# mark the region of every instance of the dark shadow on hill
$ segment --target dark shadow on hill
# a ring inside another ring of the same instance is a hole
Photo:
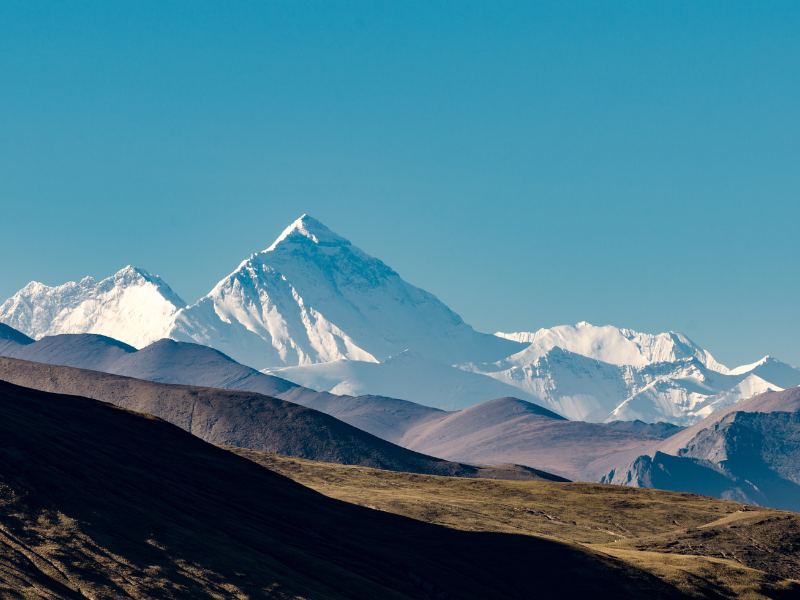
[[[208,444],[163,421],[131,413],[94,400],[43,393],[0,382],[0,520],[5,531],[35,555],[48,561],[25,575],[34,580],[51,570],[62,585],[104,597],[205,597],[211,594],[232,595],[238,590],[253,597],[281,597],[299,594],[315,598],[508,598],[596,596],[598,590],[614,598],[679,597],[679,592],[653,577],[613,559],[580,548],[531,537],[457,531],[331,500],[249,461]]]

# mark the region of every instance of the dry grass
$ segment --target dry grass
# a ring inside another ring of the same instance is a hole
[[[699,597],[764,598],[797,597],[800,591],[800,515],[770,510],[689,494],[581,483],[478,480],[410,474],[311,461],[246,450],[235,449],[237,453],[327,495],[345,501],[463,530],[520,533],[582,544],[625,561],[647,571],[687,593]]]
[[[658,577],[588,546],[531,536],[456,530],[329,498],[244,458],[208,444],[173,425],[93,400],[26,389],[0,382],[0,598],[305,598],[338,600],[479,598],[492,599],[592,597],[598,587],[616,599],[681,597],[679,590]]]

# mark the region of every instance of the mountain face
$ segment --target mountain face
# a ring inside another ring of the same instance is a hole
[[[491,377],[524,391],[529,398],[571,419],[593,421],[638,420],[649,422],[665,421],[681,425],[691,424],[726,406],[766,391],[778,391],[787,386],[800,385],[800,370],[769,357],[755,363],[731,369],[715,360],[711,354],[684,336],[676,333],[647,334],[609,326],[597,327],[584,322],[573,326],[561,326],[529,333],[498,334],[530,344],[523,350],[493,363],[459,365],[464,369]]]
[[[730,374],[739,375],[743,374],[756,376],[762,379],[770,382],[782,388],[789,388],[795,386],[800,385],[800,369],[795,368],[773,357],[768,355],[756,362],[748,365],[744,365],[730,370]]]
[[[571,419],[597,422],[621,420],[666,421],[682,425],[692,423],[711,413],[721,405],[734,403],[746,394],[758,393],[779,387],[747,374],[727,375],[709,369],[694,357],[663,363],[654,363],[640,367],[612,364],[555,347],[527,363],[527,358],[514,355],[497,363],[467,366],[475,371],[522,390],[538,402]]]
[[[557,347],[569,352],[614,365],[640,367],[656,363],[673,362],[684,359],[695,358],[710,368],[718,370],[725,367],[717,362],[709,352],[701,348],[682,334],[673,332],[652,334],[611,326],[596,326],[586,322],[580,322],[575,325],[566,325],[540,329],[534,332],[495,333],[499,337],[528,344],[526,348],[509,359],[512,363],[519,364],[530,363]]]
[[[175,315],[185,304],[163,280],[141,269],[128,266],[111,276],[98,281],[90,277],[52,287],[38,282],[31,282],[0,306],[0,321],[34,338],[65,333],[97,333],[118,339],[137,347],[141,347],[152,341],[169,335]]]
[[[669,437],[638,456],[620,456],[618,464],[601,479],[605,482],[634,486],[686,491],[790,510],[800,510],[800,387],[784,391],[764,393],[720,410],[702,421]]]
[[[370,256],[311,217],[304,215],[287,228],[269,248],[248,258],[232,273],[217,284],[208,295],[179,314],[171,335],[177,339],[190,340],[217,348],[239,361],[257,368],[303,365],[341,360],[376,362],[411,347],[420,354],[451,363],[479,356],[499,358],[520,346],[516,343],[476,332],[433,295],[405,282],[396,272],[379,260]]]
[[[63,334],[19,342],[7,341],[4,345],[0,339],[0,355],[27,361],[86,369],[163,383],[169,383],[245,390],[276,397],[294,388],[299,388],[296,393],[317,394],[281,378],[261,373],[238,363],[215,349],[195,344],[162,339],[139,350],[112,338],[95,334]]]
[[[3,348],[30,344],[35,342],[33,339],[25,335],[21,332],[3,323],[0,323],[0,352]]]

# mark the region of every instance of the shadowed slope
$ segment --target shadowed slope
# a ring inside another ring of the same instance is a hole
[[[0,591],[4,596],[173,598],[180,597],[438,598],[496,598],[573,597],[601,590],[614,597],[672,597],[677,591],[624,563],[576,546],[523,536],[465,533],[351,505],[326,498],[268,470],[204,442],[163,421],[83,398],[49,394],[0,382],[0,526]]]
[[[800,405],[800,387],[787,390],[760,394],[715,413],[702,421],[667,438],[644,453],[634,456],[621,454],[603,479],[609,482],[636,486],[689,491],[795,511],[800,510]]]
[[[379,437],[394,442],[406,428],[442,411],[403,400],[378,396],[344,396],[312,390],[273,375],[269,375],[238,363],[222,353],[201,345],[164,339],[116,360],[107,371],[117,374],[159,382],[250,391],[275,397],[318,410]],[[92,365],[78,365],[88,368]]]
[[[395,442],[407,428],[443,411],[403,400],[378,396],[342,396],[303,387],[276,376],[265,374],[237,362],[217,350],[197,344],[164,339],[138,350],[107,337],[93,334],[68,334],[46,337],[35,342],[7,325],[0,329],[0,355],[24,360],[94,370],[163,383],[167,383],[244,390],[279,398],[327,413],[358,428],[388,440]]]
[[[666,439],[658,446],[658,450],[672,454],[677,454],[682,448],[686,447],[693,438],[704,429],[712,429],[729,415],[736,412],[757,413],[785,412],[792,413],[800,411],[800,387],[778,392],[768,392],[757,395],[720,410],[701,421],[681,431]]]
[[[34,343],[34,340],[21,332],[3,323],[0,323],[0,348],[7,344],[12,344],[25,345]]]
[[[430,474],[475,477],[495,477],[497,472],[435,458],[403,448],[362,431],[321,412],[285,401],[250,392],[162,384],[104,373],[0,357],[0,380],[45,391],[89,397],[162,418],[211,443],[277,452],[282,454],[345,464],[356,464],[386,469]],[[517,468],[515,477],[524,479],[548,476],[532,469]]]

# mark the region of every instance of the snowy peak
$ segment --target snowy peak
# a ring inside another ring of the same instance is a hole
[[[724,372],[728,369],[719,363],[706,351],[682,334],[674,332],[651,334],[608,325],[599,327],[583,321],[573,325],[565,325],[540,329],[534,332],[495,333],[499,337],[529,344],[527,348],[519,353],[513,361],[529,362],[557,347],[611,364],[620,366],[625,365],[640,367],[655,363],[668,362],[694,357],[710,368]]]
[[[0,306],[0,321],[33,338],[57,334],[86,333],[106,335],[140,348],[164,337],[207,345],[255,369],[281,370],[305,384],[336,392],[391,395],[438,406],[461,408],[492,397],[517,396],[572,419],[596,421],[621,418],[690,423],[714,410],[760,391],[800,386],[800,370],[770,357],[730,370],[686,336],[676,332],[644,333],[632,329],[581,322],[528,332],[486,334],[475,331],[436,296],[405,281],[397,272],[306,213],[288,225],[268,248],[252,254],[190,307],[159,277],[131,265],[100,281],[88,277],[53,287],[33,281]],[[0,342],[10,344],[10,334],[0,331]]]
[[[112,276],[115,288],[123,288],[135,286],[152,285],[164,299],[178,308],[186,306],[184,300],[174,292],[168,284],[161,278],[138,267],[129,265],[119,270]],[[84,280],[92,280],[92,278],[88,277]]]
[[[761,392],[800,385],[800,371],[769,357],[735,369],[729,369],[714,359],[712,355],[685,336],[675,332],[651,334],[610,326],[595,326],[585,322],[535,331],[499,335],[529,344],[524,350],[494,363],[462,365],[466,369],[489,376],[520,389],[540,403],[572,419],[595,421],[640,419],[649,422],[663,420],[683,425],[692,423],[719,409]]]
[[[448,364],[465,360],[495,360],[521,348],[519,344],[475,331],[433,295],[404,281],[398,273],[378,259],[371,256],[309,215],[303,215],[286,228],[266,250],[252,255],[213,288],[209,294],[178,316],[173,335],[179,339],[198,342],[215,347],[244,363],[260,369],[314,364],[342,360],[377,362],[407,349]]]
[[[342,293],[351,287],[372,288],[387,284],[390,280],[399,279],[399,275],[380,260],[367,254],[348,240],[334,232],[317,220],[307,215],[303,215],[288,227],[266,250],[251,257],[243,266],[248,265],[256,268],[263,267],[280,273],[284,275],[297,273],[301,270],[305,270],[307,276],[312,275],[323,278],[320,283],[337,286],[335,292]],[[306,285],[305,296],[325,286]]]
[[[33,281],[0,307],[0,320],[33,337],[65,333],[96,333],[114,337],[139,348],[164,337],[204,344],[218,349],[244,363],[257,368],[276,368],[345,360],[374,363],[408,349],[417,354],[450,365],[456,362],[496,360],[521,349],[522,344],[474,331],[462,318],[430,293],[405,282],[395,270],[365,252],[306,213],[289,225],[267,249],[250,255],[192,306],[187,306],[162,279],[131,265],[98,282],[92,276],[53,287]]]
[[[28,284],[0,306],[0,320],[34,338],[65,333],[95,333],[109,336],[135,346],[140,347],[167,335],[175,314],[185,304],[161,278],[137,267],[127,266],[114,274],[99,281],[89,277],[55,286],[50,286],[35,281]]]
[[[769,355],[768,355],[757,361],[750,364],[737,367],[731,370],[731,374],[738,375],[754,374],[784,389],[797,386],[800,386],[800,370]]]
[[[765,355],[764,357],[752,363],[741,365],[730,370],[730,374],[741,374],[750,372],[760,367],[770,364],[779,363],[779,361],[770,355]]]
[[[336,234],[321,222],[307,214],[304,214],[285,229],[273,243],[266,250],[267,253],[273,251],[282,244],[289,244],[307,240],[315,244],[325,246],[347,246],[351,245],[350,241]]]

